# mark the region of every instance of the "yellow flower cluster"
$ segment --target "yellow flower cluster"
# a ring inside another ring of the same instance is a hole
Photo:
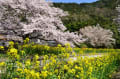
[[[5,66],[5,62],[0,62],[0,67],[1,67]]]
[[[10,48],[7,53],[10,58],[13,59],[19,59],[20,57],[20,55],[18,55],[18,50],[14,48]]]
[[[0,50],[4,50],[4,46],[0,46]]]
[[[65,47],[62,47],[59,43],[57,47],[51,47],[47,45],[43,45],[29,44],[25,44],[21,47],[23,47],[23,49],[27,49],[27,50],[32,52],[27,52],[25,53],[32,54],[36,54],[34,53],[42,55],[48,54],[52,54],[50,53],[55,54],[66,53],[70,53],[74,50],[70,47],[69,43],[68,45],[67,43]]]

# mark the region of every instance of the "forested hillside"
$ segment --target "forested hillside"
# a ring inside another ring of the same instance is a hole
[[[57,7],[58,7],[64,10],[69,12],[69,16],[65,17],[62,19],[64,23],[64,24],[67,28],[69,30],[72,32],[74,31],[78,31],[79,29],[84,27],[87,26],[91,25],[91,26],[95,25],[100,24],[100,26],[106,29],[108,29],[112,30],[114,34],[114,38],[116,39],[116,43],[115,47],[119,47],[120,45],[120,38],[119,38],[120,36],[118,32],[117,27],[118,26],[117,23],[112,19],[115,19],[117,16],[118,11],[117,13],[116,8],[120,3],[120,0],[100,0],[98,1],[97,1],[93,3],[83,3],[79,4],[73,3],[54,3],[54,6]]]

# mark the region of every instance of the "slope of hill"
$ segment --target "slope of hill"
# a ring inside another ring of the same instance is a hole
[[[79,29],[89,25],[93,25],[91,26],[98,24],[100,24],[100,26],[106,29],[108,29],[112,30],[114,34],[114,38],[116,39],[116,47],[120,46],[120,41],[119,34],[117,28],[117,24],[112,20],[115,19],[117,16],[117,12],[115,8],[119,5],[117,4],[120,4],[120,0],[101,0],[91,3],[83,3],[79,4],[73,3],[54,3],[54,6],[57,7],[58,7],[64,10],[69,12],[70,15],[66,17],[62,18],[63,20],[64,25],[68,28],[66,29],[72,31],[70,32],[74,31],[78,31]]]

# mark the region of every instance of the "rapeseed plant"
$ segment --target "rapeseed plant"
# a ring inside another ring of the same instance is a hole
[[[53,78],[60,79],[98,79],[105,79],[109,78],[110,73],[107,78],[104,74],[108,74],[110,71],[114,71],[117,67],[116,63],[117,64],[119,63],[115,62],[120,60],[120,54],[115,52],[115,50],[111,49],[106,51],[111,51],[111,53],[101,57],[83,57],[79,55],[84,54],[85,51],[92,51],[96,52],[97,50],[98,49],[87,48],[83,49],[79,49],[81,51],[78,53],[73,52],[69,44],[65,44],[67,48],[63,47],[60,45],[54,49],[50,47],[46,46],[34,46],[33,44],[34,49],[39,48],[41,48],[42,51],[48,51],[52,50],[62,52],[62,53],[57,54],[41,55],[38,53],[31,57],[31,55],[29,56],[27,56],[27,51],[24,50],[26,49],[22,49],[23,48],[25,48],[24,45],[23,45],[21,49],[17,49],[15,48],[13,43],[12,42],[7,52],[8,58],[9,56],[9,61],[0,63],[0,68],[5,67],[5,72],[2,77],[4,79],[13,79],[17,78],[24,79],[55,79]],[[101,49],[99,50],[105,51],[105,49]],[[29,47],[29,46],[27,43],[26,45]],[[73,59],[74,57],[75,59],[75,60]],[[76,49],[78,50],[78,48]]]

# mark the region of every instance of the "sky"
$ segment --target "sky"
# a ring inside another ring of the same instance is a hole
[[[73,3],[71,2],[78,3],[89,3],[97,1],[98,0],[50,0],[53,2],[58,2],[69,3]]]

